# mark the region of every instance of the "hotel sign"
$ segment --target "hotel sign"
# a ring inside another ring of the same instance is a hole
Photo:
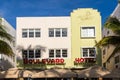
[[[74,64],[75,63],[95,63],[96,61],[96,59],[94,58],[75,58]]]
[[[38,59],[23,59],[24,64],[46,64],[50,65],[51,64],[56,64],[57,65],[62,64],[60,65],[64,64],[64,59],[40,59],[42,60]]]

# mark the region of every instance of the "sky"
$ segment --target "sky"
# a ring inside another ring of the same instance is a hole
[[[105,21],[110,15],[113,11],[117,5],[118,4],[118,0],[0,0],[0,16],[4,18],[15,28],[16,28],[16,17],[33,17],[50,16],[70,16],[70,13],[74,10],[80,8],[89,8],[98,9],[99,13],[100,12],[102,19],[102,25],[103,25]]]

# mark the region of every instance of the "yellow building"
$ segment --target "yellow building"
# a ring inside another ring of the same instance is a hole
[[[71,54],[72,58],[72,62],[73,61],[75,62],[72,64],[74,67],[78,67],[80,68],[92,66],[92,65],[97,64],[99,63],[98,59],[100,59],[100,54],[98,54],[97,48],[93,47],[95,46],[95,41],[99,41],[101,38],[101,18],[100,14],[97,10],[90,8],[82,8],[84,9],[80,9],[74,10],[71,14],[71,35],[72,37],[71,42],[72,40],[71,44],[72,56]]]

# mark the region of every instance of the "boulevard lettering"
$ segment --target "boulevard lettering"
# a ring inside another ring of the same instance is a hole
[[[23,59],[24,64],[64,64],[64,59],[41,59],[43,60],[37,59]]]

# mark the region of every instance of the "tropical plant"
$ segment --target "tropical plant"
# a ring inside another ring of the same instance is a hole
[[[8,56],[10,56],[14,54],[13,51],[8,42],[10,42],[14,39],[13,38],[9,33],[7,33],[5,26],[2,25],[2,19],[0,17],[0,54],[4,54]]]
[[[114,49],[111,56],[115,54],[116,52],[120,51],[120,21],[115,17],[109,17],[104,25],[104,27],[112,31],[115,35],[107,36],[103,38],[101,38],[103,39],[99,41],[96,45],[96,46],[103,47],[108,45],[112,45],[116,47]],[[109,58],[108,57],[108,59],[109,59]]]

